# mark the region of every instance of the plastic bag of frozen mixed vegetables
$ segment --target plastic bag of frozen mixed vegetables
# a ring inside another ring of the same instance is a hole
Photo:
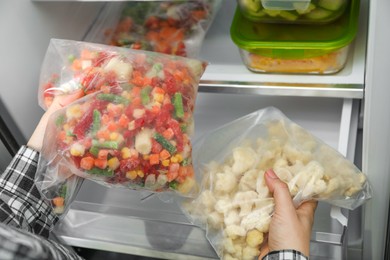
[[[127,47],[135,49],[140,49],[194,58],[198,57],[205,35],[211,25],[216,14],[220,8],[223,0],[177,0],[173,1],[162,0],[158,1],[132,1],[124,3],[114,3],[106,7],[100,15],[95,27],[87,34],[87,39],[94,42],[100,42],[111,45]]]
[[[53,189],[51,194],[58,193],[59,184],[66,178],[68,171],[80,177],[93,180],[109,186],[119,186],[156,192],[167,191],[174,191],[184,196],[191,196],[196,188],[191,156],[192,150],[190,139],[194,128],[193,113],[199,81],[207,64],[197,60],[162,54],[87,43],[56,40],[57,49],[62,49],[63,56],[73,55],[75,50],[82,50],[95,60],[89,60],[89,72],[95,82],[101,82],[92,89],[82,87],[83,91],[90,93],[54,113],[49,120],[39,164],[41,175],[37,175],[37,183],[47,194]],[[84,70],[77,74],[72,74],[68,81],[74,80],[78,76],[85,79]],[[71,66],[65,61],[64,67]],[[59,64],[65,60],[58,60]],[[81,64],[87,61],[81,60]]]
[[[118,47],[72,40],[52,39],[47,50],[41,69],[38,96],[39,105],[46,110],[51,104],[55,96],[60,95],[71,95],[75,98],[80,98],[84,96],[107,88],[120,86],[133,85],[138,87],[153,84],[157,81],[162,83],[172,81],[175,83],[180,80],[189,80],[191,84],[197,84],[205,68],[205,64],[193,59],[180,59],[180,57],[174,57],[152,52],[142,52]],[[188,70],[192,74],[186,74]]]
[[[196,198],[187,200],[183,204],[184,211],[194,223],[206,229],[207,237],[221,258],[226,259],[256,259],[260,254],[259,249],[264,240],[264,234],[268,232],[272,214],[274,209],[274,201],[265,183],[264,176],[265,171],[272,168],[281,180],[287,183],[294,202],[297,206],[304,201],[312,199],[323,201],[348,209],[354,209],[361,205],[371,197],[371,189],[366,177],[357,167],[338,152],[290,120],[276,108],[270,107],[255,112],[234,121],[211,132],[195,142],[193,155],[195,172],[202,172],[201,191]]]

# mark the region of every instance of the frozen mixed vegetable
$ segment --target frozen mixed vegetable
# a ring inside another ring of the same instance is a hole
[[[197,83],[204,70],[204,65],[195,60],[180,60],[167,55],[166,56],[151,52],[139,52],[113,46],[83,42],[56,39],[52,39],[48,49],[42,66],[38,96],[39,105],[46,110],[51,104],[55,96],[60,95],[72,95],[80,98],[86,95],[111,87],[126,86],[130,87],[134,85],[138,87],[153,84],[161,84],[172,81],[175,84],[182,79],[190,80],[190,83]],[[144,89],[142,97],[147,98],[146,92],[149,88]],[[189,83],[184,82],[184,85]]]
[[[47,129],[47,137],[44,141],[42,166],[50,176],[43,180],[49,184],[58,174],[59,166],[70,169],[72,173],[82,177],[102,182],[108,185],[117,185],[137,189],[145,189],[153,191],[171,190],[184,194],[189,194],[195,186],[195,181],[191,155],[192,148],[190,138],[194,128],[193,113],[199,80],[206,66],[202,61],[167,55],[108,46],[99,45],[100,50],[96,52],[96,44],[84,44],[82,59],[74,58],[69,66],[74,66],[76,59],[78,64],[89,64],[84,68],[79,68],[72,74],[73,80],[85,83],[80,86],[83,93],[87,95],[65,107],[52,116]],[[56,203],[61,203],[57,198]]]
[[[190,57],[197,57],[204,37],[222,1],[218,0],[192,0],[188,1],[132,1],[124,4],[120,14],[120,18],[114,28],[109,28],[105,30],[105,35],[106,43],[112,45],[152,51],[175,55]]]

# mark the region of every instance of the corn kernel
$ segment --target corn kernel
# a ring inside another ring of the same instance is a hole
[[[179,163],[183,161],[183,158],[181,154],[176,154],[175,156],[177,159]]]
[[[171,158],[171,162],[174,163],[178,163],[179,162],[177,156],[172,156]]]
[[[70,151],[71,155],[76,156],[80,156],[84,155],[85,151],[85,147],[82,145],[78,143],[74,143],[71,147]]]
[[[128,171],[126,174],[126,178],[130,179],[131,180],[135,180],[133,179],[137,178],[138,174],[137,176],[137,171],[133,170],[132,171]]]
[[[123,159],[126,159],[130,157],[130,149],[127,147],[123,147],[121,150],[121,154]]]
[[[138,176],[142,178],[144,177],[144,172],[142,170],[138,170],[137,173]]]
[[[108,160],[108,167],[113,170],[117,169],[119,167],[120,163],[118,158],[116,157],[114,157]]]
[[[120,134],[116,132],[112,132],[111,134],[110,132],[110,140],[114,141],[118,139],[119,135]]]
[[[158,102],[161,103],[162,103],[164,99],[164,95],[159,93],[155,93],[153,96],[153,99]]]
[[[82,112],[81,107],[79,104],[75,104],[77,105],[74,105],[70,107],[66,110],[66,115],[68,119],[76,118],[80,118],[83,114],[83,110]]]
[[[170,164],[170,160],[168,159],[164,160],[163,159],[162,164],[163,166],[168,167]]]

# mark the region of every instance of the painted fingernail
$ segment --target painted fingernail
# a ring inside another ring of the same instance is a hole
[[[278,178],[274,171],[271,169],[270,169],[266,171],[266,173],[269,178],[276,179]]]

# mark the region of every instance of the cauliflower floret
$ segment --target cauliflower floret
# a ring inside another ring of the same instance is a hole
[[[288,161],[284,158],[280,158],[276,160],[273,166],[273,169],[278,168],[285,168],[289,166],[289,165]]]
[[[252,247],[248,246],[242,250],[242,260],[252,260],[260,254],[260,250],[257,248]]]
[[[233,200],[233,204],[240,208],[240,211],[239,216],[245,216],[249,214],[251,212],[255,202],[259,199],[258,196],[257,192],[253,191],[245,191],[241,192],[237,192],[234,197]]]
[[[233,243],[235,244],[234,247],[236,251],[234,255],[234,257],[235,257],[241,260],[242,259],[243,251],[243,246],[237,242],[237,239],[235,239]]]
[[[286,122],[283,120],[277,120],[279,121],[274,121],[269,123],[267,127],[268,131],[268,135],[271,137],[276,137],[281,140],[285,140],[288,138],[288,134],[286,128]]]
[[[234,162],[232,167],[232,171],[236,174],[241,174],[254,166],[256,162],[256,153],[252,148],[248,147],[238,147],[234,149],[233,150],[233,156]]]
[[[272,197],[268,197],[270,198],[267,198],[256,201],[254,210],[253,211],[262,209],[261,210],[261,211],[269,215],[271,215],[274,210],[274,198]]]
[[[309,162],[313,157],[311,153],[312,152],[301,150],[300,150],[292,145],[290,144],[286,144],[283,148],[283,156],[290,164],[294,164],[296,161],[300,161],[304,163],[305,164]]]
[[[341,177],[337,176],[334,178],[329,179],[327,183],[327,187],[325,191],[323,192],[321,197],[325,198],[335,193],[340,193],[336,191],[340,188],[342,181]],[[324,179],[327,180],[328,178],[328,176],[324,176]]]
[[[208,214],[207,221],[208,224],[214,229],[218,229],[222,227],[223,219],[223,215],[215,211],[213,212]]]
[[[215,188],[215,192],[220,193],[218,192],[227,193],[231,193],[237,186],[237,181],[236,177],[232,174],[226,173],[217,173],[216,175]]]
[[[259,175],[259,171],[255,169],[252,169],[248,171],[244,173],[244,174],[240,180],[239,185],[239,190],[242,191],[256,190],[256,182]]]
[[[275,168],[273,169],[276,174],[281,180],[285,182],[289,182],[293,177],[293,175],[288,168],[277,167],[273,167]]]
[[[239,224],[241,220],[239,216],[238,211],[235,209],[228,211],[226,215],[224,217],[224,222],[226,226],[233,225],[237,225]]]
[[[259,209],[254,211],[253,211],[249,214],[246,216],[242,218],[241,225],[246,231],[254,229],[256,229],[261,232],[265,233],[268,232],[271,219],[271,215],[266,211],[261,210],[263,209]]]
[[[313,151],[317,146],[317,142],[313,136],[308,132],[304,129],[298,125],[294,123],[293,122],[290,126],[290,133],[293,138],[297,141],[296,143],[300,144],[301,148],[308,151]]]
[[[259,151],[258,153],[259,161],[256,167],[257,169],[262,170],[266,170],[273,167],[274,164],[277,159],[281,157],[279,156],[278,156],[276,151],[274,150],[268,150],[264,151]]]
[[[264,198],[269,197],[269,190],[267,185],[266,184],[264,177],[264,171],[260,171],[258,175],[258,177],[256,181],[256,191],[258,194],[258,198]]]
[[[318,195],[326,190],[326,182],[322,179],[324,176],[324,168],[316,161],[311,161],[291,180],[288,184],[290,190],[294,190],[295,185],[302,193],[303,199],[310,198],[314,195]]]
[[[231,199],[222,197],[223,198],[218,199],[214,207],[216,211],[220,213],[225,215],[228,211],[232,209],[235,206],[232,203]]]
[[[223,240],[223,246],[224,250],[230,254],[234,254],[236,253],[236,249],[235,251],[233,240],[229,237],[225,237]]]
[[[238,225],[228,225],[230,226],[226,226],[225,231],[228,237],[234,239],[238,237],[244,237],[246,234],[246,230],[242,227]]]
[[[223,259],[226,260],[240,260],[238,258],[234,257],[233,257],[229,254],[224,254]]]
[[[257,247],[259,246],[263,243],[264,239],[264,234],[256,229],[255,229],[248,231],[246,238],[246,242],[249,246],[253,247]]]
[[[199,200],[202,206],[204,206],[204,209],[208,211],[209,211],[214,208],[215,202],[216,204],[216,199],[212,192],[209,190],[205,190],[200,194],[199,199]]]

